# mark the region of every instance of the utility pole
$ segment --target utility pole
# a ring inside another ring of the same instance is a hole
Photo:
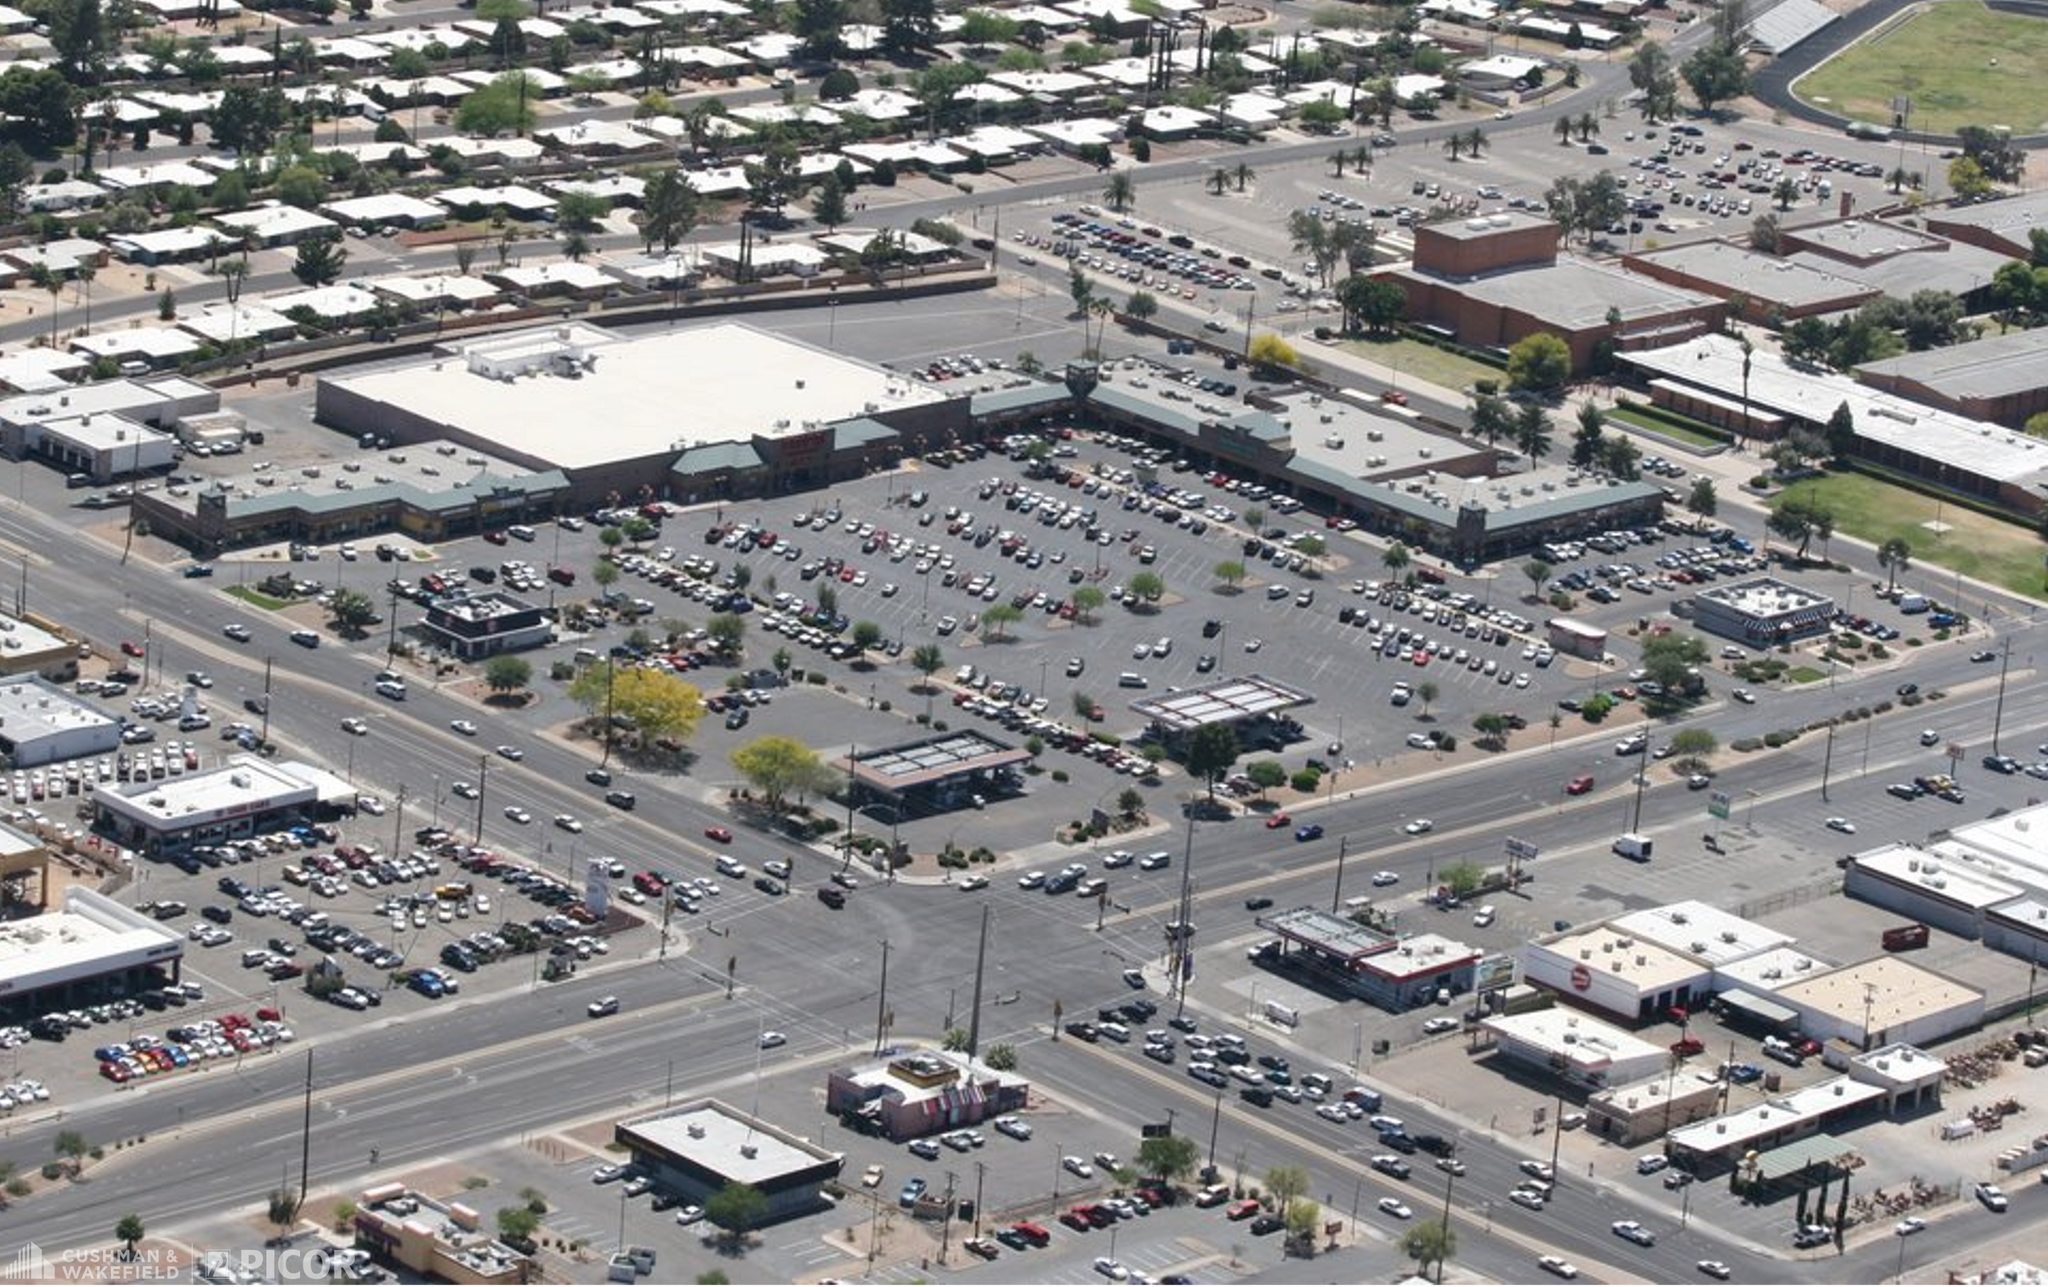
[[[980,1161],[976,1161],[976,1188],[975,1211],[973,1230],[973,1237],[979,1240],[981,1225],[983,1190],[983,1185],[985,1178],[985,1164]]]
[[[1204,1174],[1205,1182],[1213,1183],[1216,1151],[1220,1129],[1221,1110],[1223,1101],[1223,1090],[1218,1088],[1215,1095],[1211,1131]]]
[[[937,1259],[942,1267],[945,1263],[950,1244],[950,1230],[956,1207],[955,1200],[955,1190],[956,1178],[954,1173],[950,1169],[946,1173],[945,1210],[942,1222],[942,1239]]]
[[[1179,1019],[1184,1013],[1186,998],[1186,981],[1190,972],[1188,957],[1191,947],[1189,928],[1192,888],[1192,846],[1194,831],[1194,819],[1192,815],[1188,819],[1184,849],[1181,886],[1177,916],[1178,930],[1175,935],[1171,964],[1173,975],[1171,984],[1176,1001],[1175,1017]]]
[[[982,907],[980,934],[970,1012],[967,1052],[970,1061],[978,1056],[979,1038],[986,956],[990,922],[990,907],[985,902]]]
[[[881,944],[880,984],[878,994],[878,1004],[875,1043],[875,1053],[878,1057],[883,1050],[887,1011],[886,1004],[888,961],[890,945],[887,939],[882,939]]]
[[[1340,845],[1336,870],[1336,877],[1332,895],[1331,914],[1339,914],[1342,894],[1344,870],[1348,849],[1348,834],[1340,837]]]
[[[310,1136],[313,1101],[313,1051],[310,1047],[307,1052],[302,1119],[301,1173],[298,1196],[299,1203],[303,1204],[308,1190],[310,1167]]]
[[[1827,724],[1823,768],[1820,791],[1823,802],[1829,801],[1829,785],[1831,773],[1831,765],[1836,733],[1836,720],[1830,719]]]
[[[391,851],[395,854],[402,853],[401,842],[408,791],[408,785],[401,782],[397,794],[394,815],[394,833]]]
[[[269,741],[268,734],[271,710],[272,692],[272,673],[274,656],[265,656],[265,674],[263,690],[261,743],[267,745]]]
[[[479,753],[479,778],[476,804],[475,843],[481,847],[484,822],[485,800],[489,760],[488,753]]]
[[[605,724],[603,732],[602,744],[603,748],[599,769],[606,768],[613,746],[614,730],[614,694],[617,669],[616,660],[607,661],[606,676]]]
[[[1629,832],[1634,833],[1639,830],[1642,804],[1647,784],[1647,767],[1649,756],[1649,728],[1647,722],[1639,733],[1643,743],[1639,753],[1639,761]]]
[[[1557,1169],[1559,1150],[1561,1144],[1562,1122],[1564,1114],[1564,1096],[1560,1093],[1556,1098],[1556,1104],[1553,1116],[1553,1145],[1550,1166],[1550,1183],[1557,1184],[1562,1178]]]
[[[1452,1196],[1456,1178],[1456,1171],[1447,1171],[1445,1192],[1441,1220],[1444,1237],[1437,1264],[1436,1283],[1443,1284],[1452,1213]]]
[[[2009,635],[2004,641],[2001,651],[2001,661],[1998,688],[1994,713],[1994,724],[1992,736],[1992,754],[2000,753],[2000,737],[2011,651],[2011,640]]]

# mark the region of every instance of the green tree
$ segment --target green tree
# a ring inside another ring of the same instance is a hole
[[[1169,1134],[1142,1139],[1134,1159],[1140,1173],[1145,1176],[1162,1178],[1173,1184],[1184,1180],[1195,1172],[1200,1156],[1195,1141],[1176,1135]]]
[[[1158,298],[1149,291],[1140,289],[1132,292],[1125,306],[1125,314],[1135,321],[1144,322],[1156,315],[1159,309]]]
[[[1309,1190],[1310,1178],[1306,1168],[1296,1165],[1287,1164],[1269,1167],[1263,1177],[1265,1189],[1273,1199],[1272,1205],[1275,1209],[1283,1211],[1295,1200],[1305,1195]]]
[[[899,55],[906,54],[919,47],[929,45],[937,35],[937,6],[935,0],[879,0],[879,9],[882,22],[882,44],[888,52]]]
[[[717,613],[707,620],[705,628],[713,646],[717,650],[728,655],[735,655],[740,651],[746,628],[745,618],[733,613]]]
[[[1540,403],[1532,401],[1523,404],[1516,417],[1515,437],[1518,448],[1532,463],[1538,463],[1552,450],[1551,421],[1546,411]]]
[[[1743,50],[1733,45],[1715,41],[1701,47],[1680,66],[1680,75],[1691,90],[1702,111],[1712,113],[1716,105],[1737,99],[1747,92],[1750,78]]]
[[[130,1213],[120,1218],[115,1227],[114,1237],[124,1244],[121,1258],[131,1262],[137,1258],[136,1245],[145,1237],[145,1227],[143,1219],[137,1214]]]
[[[1603,439],[1599,467],[1615,478],[1630,482],[1640,477],[1640,449],[1632,439],[1617,435]]]
[[[1075,588],[1070,597],[1075,608],[1077,621],[1090,622],[1106,601],[1106,594],[1099,588],[1090,584]]]
[[[525,1205],[500,1207],[496,1213],[497,1228],[501,1238],[516,1244],[531,1244],[540,1227],[541,1218]]]
[[[592,569],[592,580],[600,590],[610,589],[620,578],[621,572],[616,563],[609,561],[599,561]]]
[[[1832,533],[1833,517],[1831,510],[1802,493],[1788,492],[1775,500],[1766,519],[1766,530],[1784,540],[1797,542],[1795,557],[1804,560],[1812,541],[1818,535],[1824,539]]]
[[[1393,542],[1381,554],[1381,564],[1389,573],[1398,577],[1403,575],[1412,564],[1412,557],[1406,545],[1400,542]]]
[[[325,200],[327,192],[327,179],[317,170],[305,165],[291,165],[280,171],[275,182],[275,190],[280,200],[289,205],[302,209],[313,209]]]
[[[957,1053],[966,1051],[970,1043],[970,1034],[966,1028],[956,1026],[947,1030],[942,1036],[941,1043],[944,1050]]]
[[[867,659],[865,654],[881,644],[884,634],[880,624],[870,621],[861,621],[854,624],[852,635],[852,642],[861,655],[860,661],[865,664]]]
[[[1265,332],[1253,337],[1247,349],[1247,357],[1254,372],[1272,375],[1301,369],[1302,363],[1298,350],[1275,332]]]
[[[1506,400],[1493,393],[1481,392],[1475,396],[1471,411],[1471,430],[1474,436],[1482,438],[1490,445],[1497,443],[1500,437],[1514,428],[1514,410]]]
[[[1714,479],[1703,476],[1693,479],[1686,501],[1687,510],[1703,518],[1715,516],[1718,505],[1717,492]]]
[[[456,128],[464,134],[487,137],[508,133],[524,136],[532,127],[535,117],[535,104],[543,94],[524,71],[511,71],[498,76],[486,85],[467,95],[458,107],[455,118]]]
[[[1670,744],[1678,770],[1687,774],[1704,771],[1707,759],[1718,750],[1718,740],[1712,732],[1703,728],[1685,728],[1673,734]]]
[[[1092,280],[1082,272],[1078,263],[1070,261],[1068,287],[1070,296],[1075,306],[1076,314],[1086,317],[1094,297]]]
[[[1246,575],[1246,566],[1240,561],[1232,559],[1218,562],[1212,569],[1212,575],[1226,587],[1235,590]]]
[[[1008,638],[1008,628],[1021,619],[1021,611],[1007,603],[996,603],[983,613],[983,632],[985,640],[992,641]]]
[[[1457,1251],[1456,1231],[1439,1219],[1428,1219],[1408,1227],[1401,1236],[1400,1245],[1403,1253],[1416,1262],[1420,1271],[1433,1262],[1440,1266]]]
[[[1278,760],[1267,759],[1251,761],[1244,770],[1247,776],[1259,790],[1262,797],[1272,790],[1278,788],[1287,781],[1287,770]]]
[[[911,651],[911,665],[921,674],[923,686],[928,689],[931,685],[931,676],[944,666],[945,660],[942,650],[935,644],[923,644]]]
[[[1405,290],[1395,282],[1352,274],[1338,287],[1338,301],[1345,314],[1345,328],[1370,334],[1385,334],[1398,323],[1406,310],[1407,298]]]
[[[1189,773],[1203,780],[1210,800],[1213,805],[1216,781],[1238,757],[1240,748],[1234,727],[1225,723],[1210,723],[1198,728],[1187,740],[1183,756],[1183,765]]]
[[[1510,386],[1515,389],[1538,393],[1549,393],[1562,387],[1571,374],[1571,354],[1564,342],[1553,333],[1539,331],[1526,336],[1509,347],[1507,373]]]
[[[750,1185],[739,1183],[728,1183],[705,1202],[705,1218],[724,1231],[730,1240],[736,1243],[743,1240],[749,1231],[759,1226],[768,1213],[768,1200],[762,1192]]]
[[[780,812],[790,794],[811,790],[823,780],[826,768],[817,753],[795,738],[779,735],[766,735],[733,750],[729,760],[751,786],[761,793],[771,811]]]
[[[1488,749],[1498,750],[1504,749],[1511,726],[1507,717],[1498,713],[1486,713],[1475,717],[1473,724],[1475,732],[1479,734],[1478,744]]]
[[[845,193],[836,175],[827,175],[812,202],[812,218],[830,230],[847,221],[848,211]]]
[[[700,203],[698,194],[680,169],[667,169],[654,177],[646,186],[641,219],[641,236],[649,252],[658,244],[665,254],[673,252],[675,247],[696,225]]]
[[[1424,680],[1414,689],[1422,704],[1422,717],[1427,718],[1433,703],[1440,695],[1440,689],[1436,682],[1431,680]]]
[[[1136,186],[1130,170],[1118,169],[1110,173],[1103,190],[1103,200],[1109,204],[1113,210],[1120,212],[1134,205],[1136,198]]]
[[[86,1155],[93,1151],[82,1133],[67,1131],[57,1131],[57,1135],[49,1145],[51,1151],[72,1164],[72,1178],[78,1178],[78,1174],[86,1165]]]
[[[328,609],[331,618],[348,637],[360,638],[377,615],[376,606],[366,593],[345,589],[336,592],[329,602]]]
[[[1485,878],[1485,872],[1478,864],[1468,861],[1450,863],[1438,872],[1439,883],[1450,890],[1452,894],[1462,899],[1477,891]]]
[[[1878,562],[1887,572],[1887,590],[1895,589],[1897,576],[1910,568],[1912,553],[1909,542],[1899,537],[1893,537],[1883,542],[1877,553]]]
[[[1789,211],[1799,199],[1800,189],[1796,180],[1789,178],[1781,178],[1772,189],[1772,197],[1778,204],[1780,211]]]
[[[1856,441],[1856,429],[1854,415],[1847,402],[1843,400],[1832,414],[1825,428],[1826,441],[1828,450],[1837,460],[1845,460],[1853,453]]]
[[[828,61],[839,56],[843,50],[841,30],[847,19],[847,6],[843,0],[797,0],[792,6],[792,33],[804,41],[803,50],[807,57],[820,61]]]
[[[601,718],[608,709],[614,717],[613,726],[632,728],[644,743],[687,740],[704,714],[703,699],[697,687],[672,674],[651,668],[614,666],[607,660],[582,668],[570,685],[569,696],[594,718]]]
[[[521,657],[510,655],[500,655],[491,658],[484,667],[484,679],[487,687],[494,693],[509,693],[523,690],[530,684],[533,673],[531,663]]]
[[[1148,605],[1157,603],[1164,597],[1166,590],[1165,582],[1160,575],[1149,570],[1139,572],[1131,576],[1127,584],[1129,592]]]
[[[1668,695],[1675,695],[1686,690],[1692,682],[1693,672],[1708,662],[1710,654],[1706,644],[1698,635],[1676,631],[1651,636],[1643,642],[1641,650],[1642,667],[1654,681],[1663,686]]]
[[[302,1201],[299,1193],[289,1188],[273,1189],[267,1196],[266,1207],[267,1221],[278,1228],[278,1237],[280,1242],[297,1222]]]
[[[330,285],[339,279],[348,259],[348,252],[337,235],[307,237],[298,243],[295,259],[291,267],[292,274],[303,284],[310,287]]]
[[[601,229],[603,219],[609,213],[610,205],[604,198],[588,192],[571,191],[562,193],[557,197],[556,226],[568,232],[595,232]]]
[[[1522,573],[1532,584],[1532,597],[1539,594],[1544,584],[1555,570],[1551,564],[1541,559],[1531,559],[1522,564]]]
[[[1016,1071],[1020,1062],[1017,1048],[1013,1043],[999,1042],[989,1046],[983,1054],[982,1061],[990,1068],[999,1071]]]

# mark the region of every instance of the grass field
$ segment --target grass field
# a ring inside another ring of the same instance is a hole
[[[1805,101],[1858,120],[1889,125],[1893,95],[1906,95],[1914,104],[1910,128],[1948,132],[1961,125],[2010,126],[2016,134],[2034,133],[2048,124],[2048,20],[1990,10],[1976,0],[1939,0],[1849,49],[1796,82],[1795,90]]]
[[[1815,497],[1834,512],[1836,532],[1879,545],[1896,536],[1908,542],[1914,567],[1940,566],[2036,599],[2044,595],[2043,542],[2031,531],[1875,478],[1857,474],[1832,474],[1795,484],[1786,493]],[[1924,525],[1936,519],[1939,505],[1939,521],[1950,529],[1938,536]]]
[[[278,611],[288,607],[295,601],[279,599],[245,585],[225,586],[225,592],[263,610],[270,611]]]
[[[1711,434],[1701,432],[1685,426],[1639,413],[1628,407],[1618,406],[1605,409],[1606,418],[1623,422],[1649,432],[1705,449],[1710,449],[1722,446],[1722,441]]]
[[[1454,391],[1465,391],[1477,381],[1490,379],[1505,383],[1505,372],[1446,350],[1403,337],[1394,339],[1345,341],[1340,347],[1357,356],[1391,367],[1402,377],[1412,377]]]

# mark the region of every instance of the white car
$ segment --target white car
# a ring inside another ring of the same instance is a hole
[[[451,783],[450,789],[453,794],[462,798],[473,800],[480,798],[480,789],[475,785],[466,781],[459,780]]]
[[[1417,818],[1406,824],[1404,828],[1405,833],[1412,836],[1417,836],[1425,834],[1433,830],[1434,825],[1433,820],[1426,818]]]
[[[553,823],[557,828],[573,833],[580,833],[584,830],[582,822],[570,814],[559,814],[554,816]]]
[[[1131,1278],[1130,1271],[1118,1261],[1110,1257],[1104,1256],[1094,1259],[1093,1267],[1097,1273],[1115,1282],[1126,1282]]]
[[[501,745],[495,748],[496,753],[501,757],[514,762],[523,760],[524,755],[523,751],[516,747],[508,745]]]
[[[1374,873],[1370,883],[1375,887],[1385,887],[1399,883],[1400,878],[1399,874],[1389,870],[1382,870]]]
[[[252,637],[252,633],[249,627],[240,623],[231,623],[223,627],[223,634],[227,637],[238,642],[249,642]]]
[[[1578,1268],[1570,1262],[1556,1255],[1539,1256],[1539,1266],[1557,1276],[1568,1280],[1577,1278],[1579,1272]]]
[[[466,736],[474,736],[479,732],[476,724],[466,719],[458,719],[450,722],[449,727],[459,734]]]
[[[976,873],[965,878],[957,884],[957,888],[964,892],[972,891],[986,888],[989,884],[988,877],[984,874]]]
[[[504,816],[515,823],[523,825],[530,823],[532,816],[530,812],[518,806],[506,806],[503,811]]]
[[[1895,1235],[1902,1237],[1914,1235],[1928,1227],[1926,1220],[1919,1217],[1908,1217],[1894,1225]]]
[[[1029,1140],[1033,1134],[1033,1128],[1014,1115],[1005,1115],[994,1120],[993,1125],[996,1130],[1017,1140]]]
[[[387,807],[381,799],[375,796],[366,795],[358,797],[357,806],[359,811],[374,816],[383,816],[387,811]]]
[[[686,1227],[703,1220],[705,1212],[701,1206],[693,1205],[688,1205],[679,1210],[676,1216],[676,1224]]]
[[[1383,1197],[1378,1202],[1378,1209],[1382,1212],[1404,1220],[1412,1218],[1413,1214],[1412,1209],[1398,1199],[1391,1197]]]
[[[1449,1016],[1438,1016],[1427,1021],[1423,1026],[1423,1032],[1429,1036],[1456,1030],[1459,1025],[1459,1021]]]
[[[1828,817],[1824,824],[1828,829],[1845,834],[1855,834],[1857,829],[1853,822],[1841,817]]]
[[[1062,1158],[1061,1165],[1068,1172],[1080,1179],[1091,1179],[1094,1175],[1094,1167],[1080,1156],[1068,1155]]]
[[[1655,1235],[1639,1222],[1631,1220],[1620,1220],[1612,1223],[1611,1230],[1615,1235],[1645,1247],[1654,1245]]]
[[[759,1046],[763,1049],[775,1048],[785,1045],[787,1041],[787,1036],[781,1032],[770,1030],[762,1033],[759,1038]]]
[[[349,717],[341,720],[341,727],[347,732],[353,735],[360,736],[366,735],[369,730],[367,723],[362,719],[355,717]]]

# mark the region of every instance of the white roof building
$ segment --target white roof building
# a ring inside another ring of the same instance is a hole
[[[1570,1008],[1555,1007],[1521,1014],[1490,1016],[1479,1023],[1502,1055],[1554,1073],[1576,1083],[1592,1087],[1627,1085],[1664,1070],[1669,1052],[1618,1027]]]
[[[268,297],[264,302],[278,312],[288,314],[295,309],[304,308],[323,321],[344,322],[364,316],[374,311],[379,301],[375,295],[353,284],[337,284],[323,287],[313,287]]]
[[[313,236],[339,233],[339,227],[331,218],[279,202],[269,202],[249,209],[215,215],[213,221],[238,236],[254,236],[265,245],[285,244]]]
[[[557,204],[554,198],[536,190],[521,185],[507,184],[489,188],[466,185],[448,188],[434,194],[434,199],[451,211],[475,205],[489,210],[501,207],[513,216],[521,218],[543,218],[551,216]]]
[[[341,222],[360,225],[394,225],[414,227],[434,226],[446,221],[446,211],[439,205],[401,193],[385,193],[332,201],[321,207],[324,212]]]

